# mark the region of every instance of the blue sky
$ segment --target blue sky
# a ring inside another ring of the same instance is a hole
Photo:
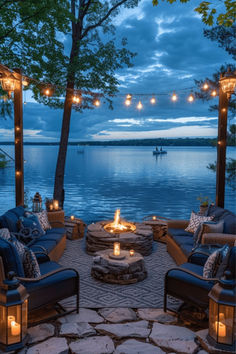
[[[194,79],[202,79],[212,74],[223,64],[232,62],[231,57],[222,49],[218,47],[216,42],[212,42],[203,36],[203,25],[199,16],[192,10],[200,2],[193,0],[186,4],[175,3],[171,5],[161,2],[159,6],[153,8],[151,0],[142,0],[137,8],[128,10],[124,9],[116,19],[115,24],[117,28],[117,38],[127,37],[129,49],[138,54],[133,61],[134,67],[121,69],[117,74],[120,84],[120,93],[133,93],[133,105],[127,108],[124,104],[124,97],[119,96],[114,99],[114,109],[110,111],[107,104],[102,103],[100,107],[82,113],[72,112],[70,135],[70,141],[87,140],[102,140],[171,137],[215,137],[217,133],[217,112],[208,112],[209,104],[195,101],[191,104],[187,102],[187,96],[191,90],[182,91],[183,89],[194,87]],[[24,107],[24,141],[59,141],[60,133],[62,118],[62,110],[54,110],[33,101],[30,96],[28,91],[25,96],[27,103]],[[9,141],[13,139],[13,120],[1,120],[0,125],[1,140]],[[179,96],[178,102],[172,103],[170,98],[174,90]],[[149,101],[153,93],[166,95],[156,95],[157,103],[152,106]],[[144,108],[140,111],[136,109],[136,105],[140,99]],[[143,93],[150,94],[146,96],[138,95]],[[213,103],[217,103],[218,98],[215,98]]]

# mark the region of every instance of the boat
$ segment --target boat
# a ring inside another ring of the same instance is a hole
[[[167,154],[167,151],[162,150],[164,151],[158,151],[154,150],[153,153],[153,155],[158,155]]]

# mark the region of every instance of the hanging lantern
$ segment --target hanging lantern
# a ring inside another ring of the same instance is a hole
[[[224,276],[217,284],[213,286],[209,294],[209,332],[207,338],[209,342],[217,348],[235,352],[236,348],[236,301],[235,303],[236,295],[236,286],[235,279],[232,279],[231,273],[230,271],[226,271]]]
[[[13,92],[15,88],[16,80],[13,74],[8,75],[4,74],[2,74],[2,77],[0,79],[1,85],[3,90],[9,93],[7,94],[10,96],[12,92]]]
[[[51,97],[53,95],[54,91],[54,90],[53,86],[49,85],[50,86],[43,86],[41,89],[41,94],[46,96]]]
[[[233,94],[235,92],[236,82],[236,71],[235,73],[231,73],[229,70],[223,77],[222,75],[219,81],[223,92],[227,94],[227,98],[229,99],[232,93]]]
[[[75,95],[73,97],[73,103],[77,104],[81,103],[81,96]]]
[[[42,209],[42,200],[41,196],[37,191],[35,195],[34,194],[33,203],[33,212],[40,212]]]
[[[0,287],[0,348],[5,351],[14,351],[24,347],[27,340],[27,331],[28,309],[28,295],[24,286],[20,284],[18,280],[14,276],[14,272],[9,272],[7,279],[3,281]]]

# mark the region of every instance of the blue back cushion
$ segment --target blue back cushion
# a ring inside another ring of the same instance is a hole
[[[19,217],[24,215],[25,210],[23,206],[18,206],[18,207],[11,209],[1,216],[0,219],[1,227],[8,228],[10,232],[16,232],[18,231],[17,222],[19,218]]]
[[[0,239],[0,257],[2,257],[4,268],[5,276],[8,272],[13,271],[14,271],[17,276],[25,277],[23,276],[25,276],[21,260],[14,246],[9,242],[3,239]]]
[[[236,246],[233,246],[235,247],[231,247],[233,248],[231,249],[229,258],[228,263],[228,267],[227,267],[231,272],[233,279],[235,279],[236,277]]]

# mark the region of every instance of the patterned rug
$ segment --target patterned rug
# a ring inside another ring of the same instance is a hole
[[[157,308],[163,308],[164,280],[164,275],[168,269],[175,266],[174,262],[167,252],[165,244],[154,242],[153,245],[153,251],[150,256],[144,257],[148,275],[148,277],[144,280],[135,284],[125,285],[108,284],[97,280],[91,277],[90,272],[93,257],[86,254],[85,249],[85,239],[71,241],[67,240],[67,248],[60,260],[60,264],[66,267],[73,267],[77,269],[80,275],[80,307],[96,308],[107,307]],[[73,306],[74,302],[74,298],[71,298],[63,301],[63,303],[67,307]],[[170,299],[171,302],[175,301]]]

